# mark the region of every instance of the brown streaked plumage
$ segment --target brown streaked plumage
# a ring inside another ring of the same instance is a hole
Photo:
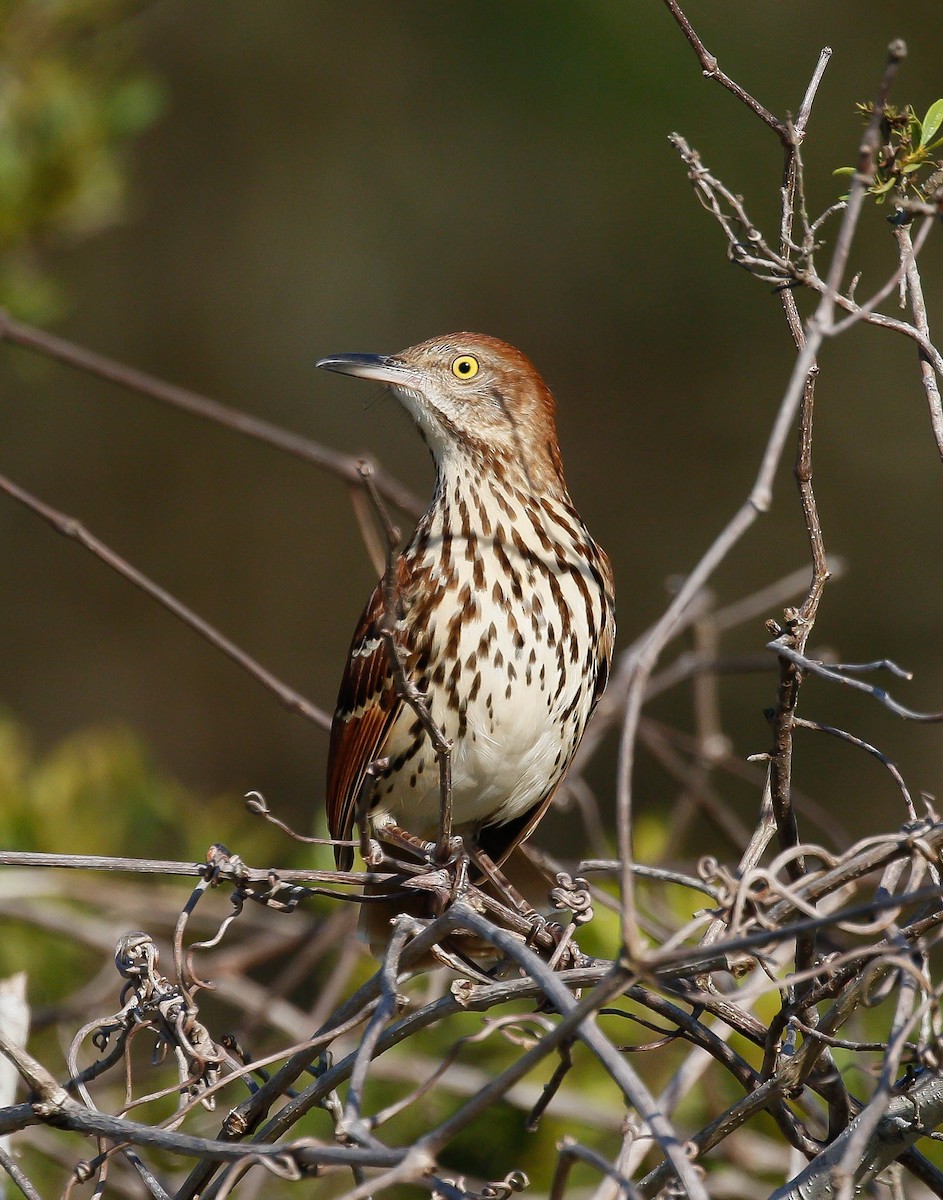
[[[397,562],[399,610],[395,636],[409,677],[425,694],[432,717],[451,741],[454,828],[499,863],[536,827],[569,764],[607,680],[614,635],[612,576],[607,558],[588,533],[567,492],[557,440],[553,396],[527,358],[513,347],[485,335],[458,333],[428,341],[393,356],[345,355],[320,360],[319,367],[387,383],[414,419],[436,462],[437,480],[433,501]],[[435,839],[439,814],[439,779],[433,747],[411,708],[398,697],[380,628],[384,597],[379,584],[363,613],[350,648],[333,724],[328,768],[327,811],[332,837],[349,840],[368,767],[383,759],[366,794],[372,821],[382,815],[418,838]],[[336,848],[338,866],[348,868],[353,856],[349,848]]]

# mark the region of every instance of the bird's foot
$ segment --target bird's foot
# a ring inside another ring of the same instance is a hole
[[[469,871],[469,859],[461,839],[457,838],[451,840],[458,845],[452,847],[452,852],[448,862],[435,864],[433,869],[424,875],[416,877],[411,881],[413,886],[424,886],[429,888],[432,898],[432,911],[435,916],[440,916],[451,904],[467,896],[470,888]]]
[[[577,927],[575,923],[565,925],[550,921],[535,912],[532,919],[531,930],[526,941],[548,964],[554,971],[563,971],[577,968],[591,961],[582,952],[573,938]]]
[[[441,843],[421,839],[395,823],[389,816],[383,815],[370,822],[370,835],[366,841],[364,860],[370,869],[389,870],[402,877],[407,890],[424,892],[431,897],[431,910],[438,916],[453,902],[467,895],[469,888],[469,861],[463,839],[454,835],[445,844],[445,855]],[[396,854],[403,851],[402,858]]]

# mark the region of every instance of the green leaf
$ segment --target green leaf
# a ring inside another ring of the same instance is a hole
[[[924,119],[920,142],[920,146],[925,146],[936,134],[943,124],[943,97],[931,105]]]
[[[874,185],[869,190],[872,195],[882,195],[888,192],[895,185],[895,180],[892,176],[892,178],[882,183]]]
[[[856,167],[841,167],[833,170],[833,176],[853,176],[856,172]]]

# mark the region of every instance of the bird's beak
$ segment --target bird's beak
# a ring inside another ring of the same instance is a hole
[[[404,388],[411,389],[416,387],[418,378],[415,370],[393,357],[380,355],[352,353],[332,356],[320,359],[315,365],[319,368]]]

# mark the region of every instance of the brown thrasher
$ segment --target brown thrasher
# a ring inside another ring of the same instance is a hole
[[[424,695],[431,717],[450,743],[454,831],[498,865],[535,829],[576,750],[588,720],[607,683],[615,629],[612,577],[608,559],[587,531],[567,492],[556,434],[553,396],[528,359],[518,350],[490,336],[456,332],[389,356],[349,354],[321,359],[318,367],[387,384],[414,419],[435,460],[437,479],[432,503],[396,563],[396,644],[406,675]],[[382,631],[385,600],[382,582],[367,604],[353,638],[333,720],[328,766],[327,815],[332,838],[347,840],[362,814],[375,837],[401,845],[438,835],[441,784],[434,747],[415,713],[398,692]],[[337,846],[334,852],[339,869],[350,869],[351,847]]]

